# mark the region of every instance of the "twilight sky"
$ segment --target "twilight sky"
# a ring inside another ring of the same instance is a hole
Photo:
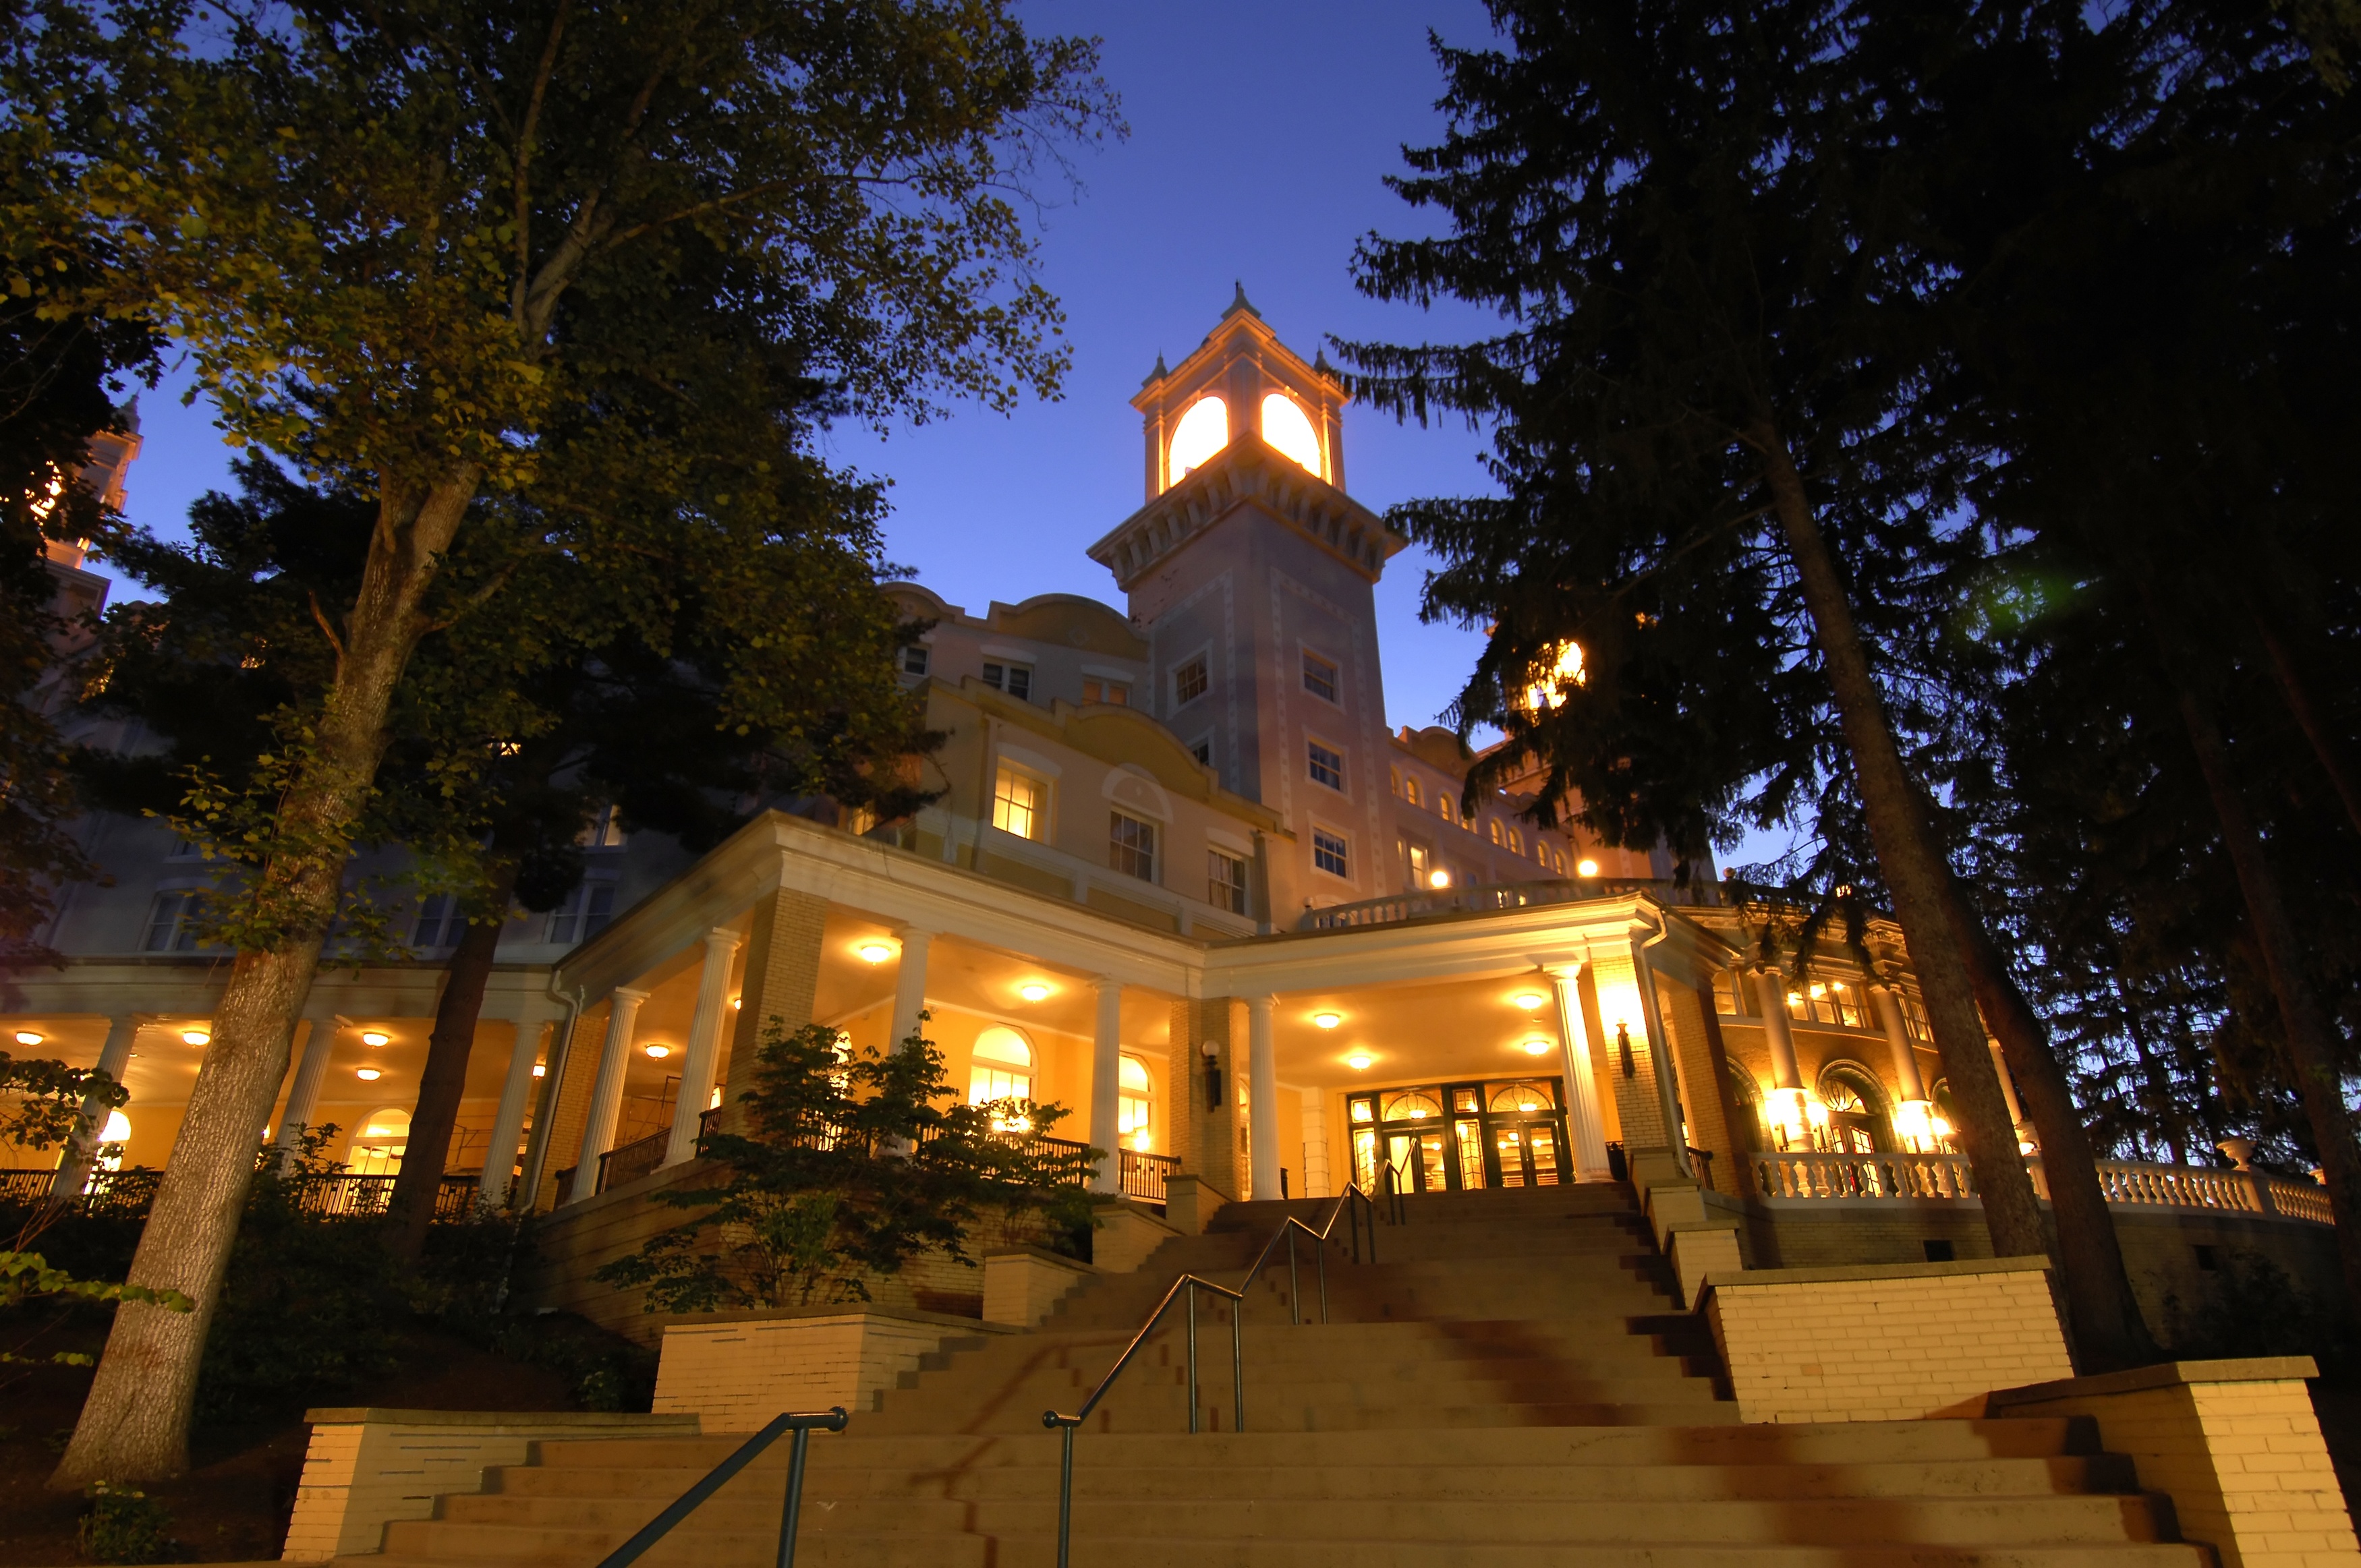
[[[1078,159],[1079,192],[1050,186],[1043,224],[1045,279],[1066,306],[1074,362],[1062,402],[1027,405],[1009,419],[971,409],[921,429],[835,431],[831,455],[894,481],[889,555],[950,600],[972,611],[1049,590],[1080,593],[1121,605],[1113,579],[1082,551],[1142,503],[1139,417],[1126,405],[1160,351],[1176,364],[1213,327],[1238,280],[1280,338],[1309,359],[1325,337],[1467,338],[1487,331],[1488,319],[1465,310],[1428,313],[1369,302],[1352,289],[1348,264],[1356,239],[1371,230],[1406,234],[1416,217],[1379,182],[1400,167],[1400,147],[1435,140],[1440,75],[1426,46],[1430,26],[1455,42],[1481,42],[1489,27],[1477,0],[1205,0],[1185,6],[1023,0],[1022,13],[1036,30],[1101,34],[1106,78],[1121,95],[1131,137]],[[185,377],[142,397],[144,451],[129,474],[126,510],[133,521],[174,532],[199,494],[228,485],[228,455],[204,406],[181,407]],[[1404,552],[1377,588],[1389,722],[1422,725],[1435,720],[1474,661],[1477,634],[1418,623],[1422,553]],[[1422,431],[1354,407],[1346,411],[1345,469],[1353,495],[1375,510],[1416,495],[1465,492],[1483,485],[1477,437],[1460,426]]]

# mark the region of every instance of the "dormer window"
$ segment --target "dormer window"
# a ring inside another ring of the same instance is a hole
[[[1195,401],[1180,419],[1171,441],[1169,458],[1169,483],[1176,484],[1195,468],[1202,466],[1229,444],[1230,434],[1226,405],[1220,397],[1208,395]]]

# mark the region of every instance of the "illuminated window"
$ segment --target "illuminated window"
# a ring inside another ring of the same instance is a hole
[[[1176,484],[1194,468],[1202,466],[1226,445],[1230,437],[1226,404],[1217,396],[1206,396],[1191,406],[1179,423],[1170,446],[1169,482]]]
[[[609,805],[598,808],[575,840],[579,846],[593,849],[610,849],[623,847],[627,836],[620,824],[616,806]]]
[[[1523,852],[1523,845],[1521,829],[1512,826],[1507,828],[1507,844],[1511,852],[1521,857]]]
[[[1001,1100],[1029,1100],[1032,1096],[1035,1054],[1027,1039],[1016,1030],[1004,1025],[993,1025],[979,1033],[972,1052],[969,1104],[980,1105]]]
[[[1121,683],[1106,682],[1095,679],[1086,679],[1083,684],[1083,699],[1085,703],[1103,703],[1119,706],[1128,706],[1128,685]]]
[[[1305,690],[1331,703],[1337,702],[1337,668],[1333,663],[1307,651],[1302,654],[1302,678]]]
[[[1301,406],[1282,393],[1267,394],[1262,404],[1262,433],[1265,443],[1315,476],[1323,476],[1321,441],[1310,419]]]
[[[1150,824],[1118,810],[1110,813],[1110,866],[1118,872],[1149,882],[1156,881],[1155,828]]]
[[[1339,751],[1317,740],[1308,742],[1308,766],[1311,778],[1315,782],[1340,792],[1345,788],[1344,759]]]
[[[1497,845],[1502,844],[1503,839],[1502,825],[1497,817],[1488,820],[1488,832],[1491,842]]]
[[[993,809],[993,827],[1018,837],[1038,841],[1046,838],[1048,787],[1040,780],[1004,764],[997,773]]]
[[[1414,775],[1407,775],[1403,782],[1403,797],[1408,804],[1413,806],[1420,806],[1422,803],[1420,783]]]
[[[1206,658],[1199,654],[1182,664],[1173,673],[1175,706],[1183,706],[1204,695],[1209,685]]]
[[[1404,840],[1404,849],[1409,885],[1412,890],[1424,891],[1429,888],[1433,869],[1432,852],[1426,846]]]
[[[349,1168],[355,1175],[392,1175],[399,1172],[411,1126],[411,1113],[396,1107],[373,1112],[367,1117],[353,1142],[349,1158]]]
[[[1247,863],[1243,858],[1216,850],[1209,850],[1208,871],[1208,903],[1239,916],[1247,911]]]
[[[1350,878],[1348,840],[1342,835],[1316,827],[1312,830],[1313,861],[1317,869],[1342,878]]]
[[[1145,1151],[1152,1149],[1152,1082],[1146,1065],[1138,1058],[1126,1054],[1119,1058],[1118,1131],[1121,1141],[1137,1150]]]

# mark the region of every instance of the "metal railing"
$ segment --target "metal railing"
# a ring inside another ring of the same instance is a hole
[[[385,1213],[396,1178],[391,1174],[345,1174],[299,1178],[293,1188],[298,1212],[320,1218],[369,1218]],[[159,1170],[93,1171],[81,1193],[69,1200],[89,1212],[126,1218],[144,1218],[163,1174]],[[437,1189],[434,1220],[445,1223],[465,1221],[474,1216],[480,1182],[479,1173],[456,1173],[444,1175]],[[56,1175],[52,1168],[16,1168],[0,1170],[0,1203],[31,1203],[47,1200]]]
[[[598,1564],[598,1568],[627,1568],[785,1433],[794,1431],[776,1559],[777,1568],[792,1568],[796,1556],[798,1519],[810,1430],[817,1428],[835,1432],[844,1431],[850,1418],[842,1406],[822,1412],[784,1413],[774,1419]]]
[[[1057,1558],[1058,1568],[1069,1568],[1074,1431],[1091,1415],[1178,1299],[1185,1297],[1187,1327],[1187,1374],[1190,1432],[1200,1431],[1196,1293],[1202,1289],[1230,1300],[1233,1346],[1233,1431],[1245,1430],[1242,1331],[1245,1294],[1283,1236],[1290,1241],[1290,1309],[1294,1323],[1301,1324],[1292,1234],[1300,1229],[1319,1243],[1322,1321],[1327,1321],[1324,1262],[1325,1245],[1340,1215],[1361,1212],[1349,1207],[1356,1197],[1368,1215],[1370,1263],[1376,1262],[1376,1202],[1356,1179],[1338,1197],[1323,1226],[1316,1232],[1290,1214],[1254,1260],[1235,1290],[1189,1273],[1176,1280],[1113,1365],[1072,1415],[1044,1411],[1043,1427],[1062,1431]],[[1402,1223],[1406,1218],[1395,1163],[1389,1158],[1371,1180],[1387,1191],[1389,1223]],[[1349,1221],[1356,1264],[1360,1261],[1358,1221]]]
[[[661,1167],[669,1143],[670,1132],[668,1128],[615,1147],[599,1157],[597,1190],[601,1193],[650,1174]]]

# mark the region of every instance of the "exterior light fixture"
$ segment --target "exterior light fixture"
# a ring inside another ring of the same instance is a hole
[[[377,1081],[382,1075],[379,1069],[371,1068],[363,1068],[357,1070],[357,1077],[363,1081]]]
[[[1521,1048],[1528,1055],[1537,1057],[1546,1055],[1553,1047],[1553,1043],[1545,1038],[1534,1037],[1523,1041]]]
[[[1599,875],[1600,870],[1599,864],[1595,859],[1585,857],[1578,861],[1576,866],[1577,875],[1583,878],[1595,878]]]
[[[545,1063],[535,1063],[532,1069],[532,1076],[536,1079],[541,1079],[546,1077],[547,1068]]]
[[[1374,1058],[1368,1053],[1356,1051],[1351,1054],[1345,1058],[1347,1065],[1356,1071],[1367,1070],[1372,1064]]]
[[[1512,999],[1515,1005],[1521,1010],[1530,1013],[1539,1010],[1544,1003],[1546,999],[1541,992],[1526,992],[1516,994]]]
[[[1439,891],[1448,889],[1451,884],[1451,875],[1447,870],[1437,868],[1429,874],[1428,881],[1430,888]]]
[[[742,1009],[742,998],[734,997],[730,999],[730,1004],[734,1011]]]
[[[390,1036],[386,1032],[376,1030],[368,1030],[362,1033],[361,1037],[363,1045],[372,1047],[380,1047],[389,1043]]]
[[[43,1042],[44,1036],[36,1031],[21,1030],[15,1033],[14,1039],[17,1045],[27,1047],[37,1047]]]
[[[1323,1011],[1313,1015],[1312,1020],[1316,1026],[1323,1030],[1334,1030],[1341,1025],[1342,1019],[1341,1014],[1332,1011]]]
[[[1026,983],[1018,988],[1018,994],[1027,1003],[1038,1003],[1046,999],[1050,993],[1050,989],[1047,984],[1038,981]]]
[[[191,1028],[184,1031],[181,1036],[182,1040],[190,1046],[203,1047],[210,1043],[211,1036],[207,1030]]]
[[[668,1045],[659,1044],[650,1044],[643,1047],[644,1054],[653,1059],[661,1060],[671,1055],[671,1048]]]
[[[876,939],[860,943],[855,949],[856,955],[869,964],[881,964],[895,956],[895,948],[889,944]]]

